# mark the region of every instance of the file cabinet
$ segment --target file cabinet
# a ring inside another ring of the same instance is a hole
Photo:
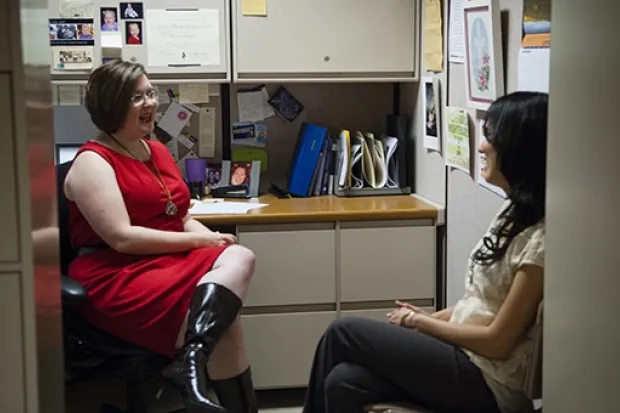
[[[253,250],[256,255],[256,269],[242,315],[246,348],[253,371],[255,386],[259,389],[302,387],[307,385],[313,356],[320,337],[333,320],[348,316],[359,316],[387,322],[386,313],[391,310],[395,299],[411,300],[429,312],[434,311],[436,274],[435,263],[435,228],[433,219],[401,220],[387,221],[328,222],[250,225],[236,226],[239,243]]]
[[[2,237],[0,237],[0,265],[17,263],[19,261],[18,212],[16,191],[15,150],[15,144],[13,138],[15,132],[13,116],[11,81],[11,75],[0,73],[0,124],[3,128],[2,150],[0,152],[0,186],[3,192],[3,199],[0,203],[0,226],[2,230]]]
[[[310,80],[318,78],[334,78],[340,81],[350,78],[358,79],[363,78],[407,81],[417,79],[419,17],[418,2],[413,0],[392,0],[388,1],[368,0],[268,0],[266,17],[243,16],[242,0],[233,0],[233,53],[236,81],[258,81],[268,79],[289,79]]]

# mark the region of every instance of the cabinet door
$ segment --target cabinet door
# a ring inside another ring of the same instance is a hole
[[[2,339],[0,339],[0,363],[2,367],[0,374],[0,412],[25,412],[24,369],[22,333],[22,324],[19,275],[14,273],[8,274],[0,273],[0,329],[2,333]]]
[[[345,73],[360,74],[367,73],[382,74],[388,77],[412,77],[415,70],[415,60],[417,26],[416,2],[412,0],[391,0],[387,1],[369,0],[268,0],[266,17],[243,16],[241,0],[235,0],[233,42],[236,71],[240,79],[247,77],[258,77],[262,74],[324,74]]]
[[[239,242],[256,253],[256,269],[244,306],[273,306],[315,304],[335,303],[336,296],[335,287],[335,230],[325,226],[311,227],[296,226],[299,230],[290,230],[294,227],[276,225],[263,228],[240,227],[238,231]]]
[[[372,225],[361,223],[358,229],[355,224],[343,223],[340,232],[340,272],[341,300],[345,302],[368,301],[381,301],[399,299],[427,299],[435,297],[436,268],[435,263],[435,226],[401,226],[408,224],[395,222],[376,225],[387,225],[363,228],[362,225]]]
[[[247,352],[252,368],[254,384],[257,389],[294,388],[307,386],[313,357],[318,341],[332,321],[336,320],[336,312],[317,312],[313,313],[290,313],[241,316]]]
[[[2,228],[2,237],[0,237],[0,263],[16,263],[19,259],[18,219],[17,206],[16,179],[14,153],[14,137],[15,131],[13,121],[13,107],[11,85],[11,76],[7,74],[0,74],[0,123],[3,127],[3,146],[0,152],[0,186],[3,192],[3,199],[0,203],[0,228]]]
[[[6,1],[0,2],[0,56],[3,56],[0,59],[0,71],[9,71],[10,69],[12,55],[9,49],[9,40],[11,36],[9,36],[9,31],[11,28],[8,24],[8,5]]]

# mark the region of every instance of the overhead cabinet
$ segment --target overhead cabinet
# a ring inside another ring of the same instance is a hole
[[[234,80],[239,82],[274,81],[318,81],[322,80],[353,81],[412,81],[417,79],[418,53],[419,1],[412,0],[268,0],[266,16],[246,16],[242,7],[243,0],[233,0],[233,42]]]

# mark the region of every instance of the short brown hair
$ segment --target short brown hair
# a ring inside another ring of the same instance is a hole
[[[122,126],[128,113],[132,96],[139,78],[146,73],[145,68],[140,64],[118,60],[114,60],[99,67],[92,72],[87,83],[85,99],[85,105],[95,126],[100,130],[108,134],[115,134]]]

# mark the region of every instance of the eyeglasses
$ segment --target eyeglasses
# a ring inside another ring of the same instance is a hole
[[[146,99],[153,100],[157,100],[159,95],[159,93],[157,89],[153,88],[146,91],[148,92],[142,93],[136,93],[131,96],[130,101],[135,105],[140,105],[144,103]]]

